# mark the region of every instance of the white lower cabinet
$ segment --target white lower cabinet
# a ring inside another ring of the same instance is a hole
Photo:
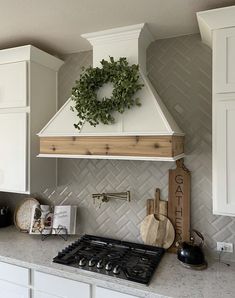
[[[91,289],[93,285],[57,276],[10,264],[2,262],[0,262],[0,298],[137,298],[139,297],[96,286],[93,292]]]
[[[0,262],[0,297],[3,298],[30,298],[29,278],[30,274],[30,270],[26,268],[21,267],[2,262]]]
[[[30,298],[30,289],[26,287],[21,286],[5,281],[0,280],[0,297],[3,298]]]
[[[53,298],[57,297],[62,298],[90,298],[91,294],[90,285],[85,283],[79,282],[72,280],[52,275],[36,271],[34,274],[34,298]]]
[[[96,287],[96,293],[95,298],[138,298],[137,296],[133,296],[133,295],[126,294],[119,292],[107,289],[106,288]]]
[[[56,295],[56,296],[51,294],[43,293],[45,292],[34,291],[33,294],[33,298],[59,298],[63,297],[61,296]]]

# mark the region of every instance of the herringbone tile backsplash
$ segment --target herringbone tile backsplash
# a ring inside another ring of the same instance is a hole
[[[197,229],[205,235],[207,250],[213,255],[215,251],[216,241],[225,241],[235,243],[235,218],[212,215],[212,131],[211,58],[211,50],[200,42],[200,35],[192,35],[156,41],[148,48],[148,67],[149,77],[167,107],[181,128],[186,134],[186,154],[185,163],[192,173],[192,188],[191,217],[192,227]],[[60,159],[58,166],[58,187],[54,189],[47,189],[41,196],[54,204],[75,204],[79,206],[78,224],[80,233],[89,233],[133,241],[140,241],[139,226],[145,215],[145,209],[146,199],[153,197],[155,187],[161,188],[163,199],[167,199],[168,191],[168,171],[175,164],[167,162],[124,161],[98,160]],[[59,75],[59,102],[61,106],[70,95],[70,91],[75,81],[79,77],[81,66],[86,66],[92,63],[92,52],[83,52],[66,56],[66,63],[61,69]],[[132,202],[114,201],[102,204],[100,208],[94,204],[90,194],[99,192],[122,191],[131,190]],[[230,255],[235,261],[235,255]]]

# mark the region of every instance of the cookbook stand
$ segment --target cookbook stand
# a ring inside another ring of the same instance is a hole
[[[52,236],[58,236],[64,240],[65,241],[67,241],[68,237],[68,232],[67,228],[62,226],[57,226],[59,227],[50,229],[50,233],[49,234],[45,233],[46,232],[44,231],[49,232],[48,230],[44,228],[45,229],[38,229],[41,235],[41,240],[43,241],[49,237]]]

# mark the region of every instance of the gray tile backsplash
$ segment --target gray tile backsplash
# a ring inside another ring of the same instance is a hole
[[[192,186],[191,217],[192,227],[201,231],[205,235],[207,248],[212,254],[215,249],[216,241],[225,241],[235,243],[235,218],[212,215],[212,129],[211,125],[212,119],[211,78],[211,50],[200,42],[200,35],[192,35],[156,41],[149,46],[148,53],[148,70],[150,79],[167,107],[181,128],[186,134],[186,154],[185,163],[192,173]],[[131,241],[140,241],[139,226],[145,215],[145,209],[146,199],[153,197],[155,187],[161,187],[163,199],[167,199],[168,191],[168,171],[175,164],[168,162],[121,161],[101,160],[60,159],[58,163],[58,188],[45,190],[40,196],[54,204],[77,204],[79,208],[78,224],[80,233],[89,233],[125,239]],[[65,63],[62,67],[59,74],[59,107],[63,104],[68,97],[75,80],[79,78],[81,66],[88,66],[92,61],[92,53],[89,51],[65,56]],[[97,192],[112,191],[125,191],[130,189],[132,198],[131,202],[115,201],[102,204],[100,208],[94,204],[90,194]],[[12,202],[18,201],[16,195],[4,194],[5,198]],[[235,254],[228,255],[235,260]]]

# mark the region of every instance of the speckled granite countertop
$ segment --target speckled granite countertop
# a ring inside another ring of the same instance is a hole
[[[78,237],[72,237],[66,242],[59,238],[51,237],[42,242],[39,237],[21,233],[17,231],[14,227],[9,227],[0,229],[0,261],[2,261],[56,275],[108,288],[141,297],[151,298],[174,297],[184,297],[197,298],[201,297],[210,298],[220,298],[235,297],[235,263],[228,267],[223,264],[213,261],[209,262],[209,266],[207,270],[201,271],[193,271],[182,267],[178,262],[175,255],[169,254],[165,254],[149,286],[147,286],[95,273],[53,263],[52,262],[53,257],[62,249]]]

